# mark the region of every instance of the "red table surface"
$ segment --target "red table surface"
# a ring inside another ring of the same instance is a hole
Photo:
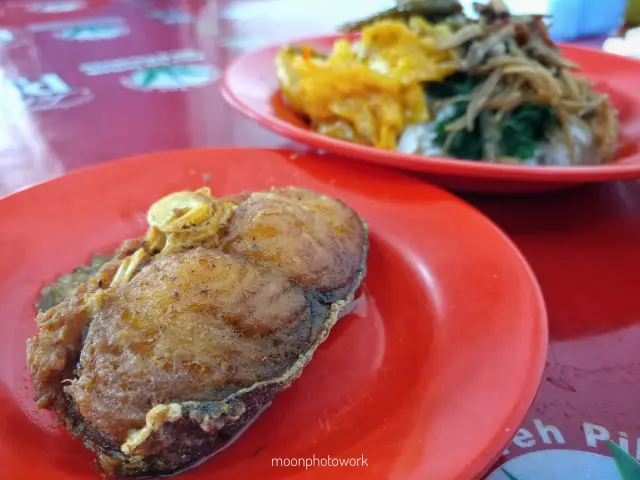
[[[43,74],[59,88],[60,80],[73,91],[57,94],[36,84],[23,88],[24,98],[0,82],[0,196],[73,169],[141,153],[201,146],[246,146],[304,148],[266,131],[232,110],[222,99],[216,83],[180,91],[140,91],[124,87],[120,79],[131,71],[89,75],[83,72],[96,72],[89,63],[192,48],[201,58],[194,63],[211,65],[220,73],[232,59],[245,50],[298,37],[331,32],[337,24],[361,14],[366,9],[374,11],[385,2],[346,0],[245,0],[208,2],[204,0],[73,0],[65,8],[71,10],[75,1],[80,10],[49,13],[30,11],[34,1],[6,0],[0,3],[0,71],[14,86],[18,75],[33,81]],[[504,197],[465,194],[464,198],[484,212],[511,236],[530,262],[542,286],[549,312],[551,341],[545,374],[537,399],[513,443],[506,450],[501,462],[538,450],[568,449],[610,454],[604,439],[611,438],[640,459],[640,409],[636,408],[640,390],[640,300],[637,289],[640,270],[640,183],[632,181],[590,186],[552,194]],[[50,23],[90,20],[117,26],[124,35],[117,38],[98,40],[63,39],[58,34],[70,25]],[[11,27],[11,40],[3,42],[2,27]],[[312,14],[321,3],[332,16]],[[74,95],[83,101],[73,105]]]

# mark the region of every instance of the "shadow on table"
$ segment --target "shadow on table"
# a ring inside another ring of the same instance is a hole
[[[549,313],[551,338],[556,340],[614,330],[633,323],[640,318],[640,298],[637,294],[638,276],[640,272],[640,181],[630,181],[580,187],[560,192],[519,196],[494,196],[466,194],[462,196],[492,219],[512,238],[530,263],[542,287]]]

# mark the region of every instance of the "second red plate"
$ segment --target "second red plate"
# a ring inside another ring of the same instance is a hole
[[[634,93],[640,77],[640,62],[630,59],[593,50],[572,46],[562,46],[563,54],[582,67],[584,72],[598,83],[598,89],[609,94],[620,113],[622,128],[619,157],[615,162],[600,166],[576,167],[539,167],[495,164],[435,157],[411,155],[369,147],[335,139],[314,132],[283,103],[280,95],[274,64],[275,55],[282,45],[262,49],[240,57],[226,71],[221,86],[225,98],[235,107],[267,128],[296,141],[328,152],[368,162],[415,171],[428,175],[428,179],[445,187],[466,191],[503,193],[551,190],[591,182],[640,178],[640,94]],[[335,40],[342,37],[336,35],[298,40],[294,43],[310,45],[321,51],[330,51]]]

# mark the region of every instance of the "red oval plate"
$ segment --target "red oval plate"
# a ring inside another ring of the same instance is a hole
[[[285,478],[324,479],[344,478],[469,480],[480,474],[499,456],[528,410],[538,387],[545,359],[547,341],[546,320],[542,297],[533,274],[513,244],[479,212],[450,194],[402,174],[312,155],[299,156],[290,152],[244,149],[224,149],[172,152],[143,156],[79,171],[0,200],[0,224],[4,226],[0,244],[0,310],[4,322],[0,345],[0,460],[4,478],[27,480],[74,480],[99,478],[92,464],[93,455],[55,423],[50,413],[37,410],[25,366],[25,339],[36,333],[33,305],[42,286],[87,261],[94,252],[108,252],[127,238],[143,233],[146,211],[152,202],[169,192],[209,185],[216,195],[288,185],[307,187],[346,201],[369,222],[371,231],[369,269],[356,311],[341,320],[297,382],[276,398],[271,407],[230,448],[178,478],[193,479]],[[359,466],[319,466],[328,457],[354,463],[359,459]],[[303,460],[315,458],[314,466],[283,466]]]
[[[226,69],[221,85],[223,95],[231,105],[269,129],[296,141],[325,151],[368,162],[426,173],[430,180],[443,186],[459,190],[502,193],[550,190],[591,182],[640,178],[640,97],[635,86],[640,80],[640,61],[585,48],[562,45],[564,56],[583,67],[584,73],[596,81],[600,90],[608,93],[619,110],[622,126],[619,158],[612,164],[587,167],[539,167],[497,164],[406,154],[369,147],[335,139],[314,132],[282,101],[274,66],[274,58],[282,44],[258,50],[240,57]],[[298,40],[293,43],[313,46],[320,51],[330,51],[335,40],[345,37],[334,35]]]

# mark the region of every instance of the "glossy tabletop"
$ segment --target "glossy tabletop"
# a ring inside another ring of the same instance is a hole
[[[251,146],[305,149],[261,128],[226,106],[216,84],[223,69],[238,55],[252,48],[305,36],[329,33],[340,23],[379,9],[390,2],[370,0],[219,0],[83,0],[49,1],[5,0],[0,3],[0,196],[78,168],[145,152],[207,146]],[[591,465],[609,472],[607,439],[612,439],[640,459],[640,410],[636,407],[640,389],[640,300],[637,290],[640,267],[640,182],[632,181],[584,187],[557,193],[526,196],[500,196],[462,195],[508,233],[530,262],[540,282],[549,310],[551,343],[544,380],[532,410],[500,460],[500,465],[488,479],[510,479],[509,474],[554,466],[558,479],[569,478],[571,465]]]

